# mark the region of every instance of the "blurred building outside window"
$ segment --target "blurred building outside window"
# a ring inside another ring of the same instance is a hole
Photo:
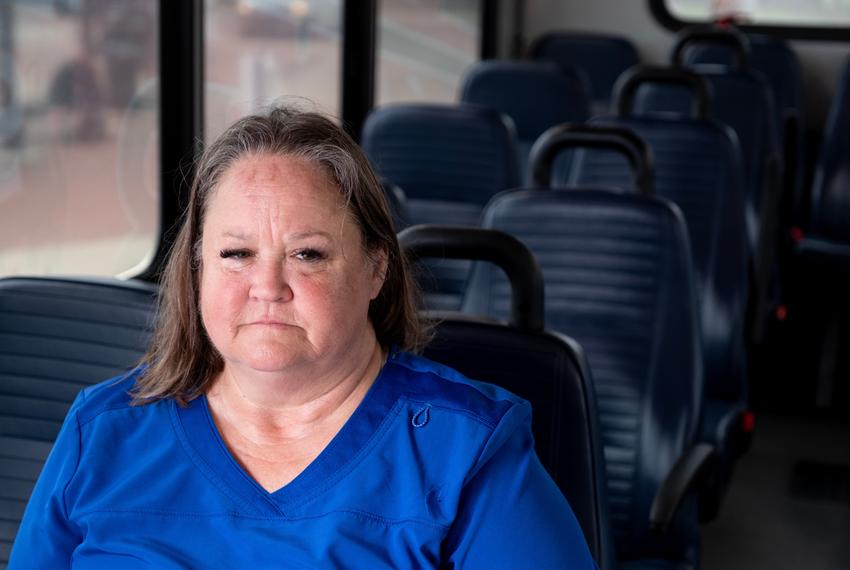
[[[0,275],[25,274],[60,274],[127,275],[144,265],[155,244],[158,227],[158,119],[157,66],[158,4],[157,0],[59,0],[51,1],[0,0],[0,179]]]
[[[458,96],[459,84],[467,68],[479,59],[480,41],[480,0],[379,0],[376,106],[393,102],[427,102],[456,103]]]

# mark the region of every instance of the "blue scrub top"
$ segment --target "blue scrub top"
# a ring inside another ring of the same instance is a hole
[[[543,469],[533,449],[529,404],[501,388],[467,379],[455,371],[409,353],[393,353],[358,409],[319,456],[293,482],[269,494],[240,467],[222,441],[203,395],[182,408],[172,400],[131,407],[129,393],[139,371],[85,389],[73,404],[28,504],[9,562],[9,569],[52,568],[279,568],[594,568],[581,531],[565,499]]]

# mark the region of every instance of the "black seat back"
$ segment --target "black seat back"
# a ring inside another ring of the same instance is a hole
[[[659,540],[650,527],[650,507],[661,484],[676,460],[696,440],[702,404],[702,360],[692,263],[686,228],[680,210],[661,198],[596,190],[554,191],[529,189],[506,192],[494,198],[485,210],[481,225],[515,235],[533,251],[545,274],[547,326],[574,337],[586,351],[597,396],[607,470],[611,520],[619,559],[660,558],[678,562],[693,561],[697,517],[692,510],[678,520],[674,539]],[[470,313],[503,316],[505,287],[502,279],[487,267],[478,266],[472,276],[464,308]]]
[[[614,560],[608,528],[604,465],[602,459],[594,395],[582,349],[568,337],[543,330],[543,298],[542,277],[531,253],[515,239],[503,233],[490,230],[433,226],[414,226],[401,233],[399,238],[403,247],[413,256],[424,257],[432,255],[471,259],[484,259],[497,263],[505,269],[511,283],[510,310],[511,325],[459,314],[445,315],[436,322],[433,340],[425,351],[426,356],[456,369],[468,377],[482,380],[502,386],[530,402],[533,408],[533,430],[538,456],[569,502],[582,528],[593,555],[602,568],[610,568]]]

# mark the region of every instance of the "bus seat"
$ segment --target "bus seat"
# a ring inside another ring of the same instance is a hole
[[[713,30],[699,29],[682,33],[673,53],[674,63],[681,63],[682,54],[689,44],[703,41],[706,37],[726,42],[735,47],[738,56],[736,68],[707,64],[693,65],[688,68],[707,79],[711,86],[715,119],[732,127],[738,138],[741,151],[746,195],[746,226],[751,255],[755,261],[751,287],[753,291],[751,316],[748,335],[758,343],[762,338],[764,324],[779,296],[777,279],[776,248],[780,207],[782,200],[782,168],[778,134],[775,127],[773,97],[764,77],[750,69],[747,44],[743,43],[738,34],[729,34]],[[636,92],[633,108],[635,115],[674,112],[684,115],[691,106],[690,92],[681,88],[674,91],[663,85],[645,85]]]
[[[702,400],[702,367],[695,286],[685,223],[677,207],[662,199],[635,194],[596,190],[557,192],[547,189],[526,189],[499,194],[484,211],[482,226],[511,233],[530,248],[537,258],[545,277],[545,326],[576,339],[587,353],[596,394],[608,479],[608,495],[615,545],[620,562],[659,558],[677,562],[682,569],[697,565],[699,538],[695,492],[713,459],[713,446],[697,442]],[[475,266],[463,310],[473,314],[503,316],[506,290],[503,277],[490,267]],[[656,519],[660,511],[668,513],[664,524]],[[668,495],[671,485],[679,490]],[[661,497],[677,496],[669,502]]]
[[[751,68],[761,73],[767,81],[773,93],[775,105],[776,126],[782,141],[789,135],[796,136],[802,132],[799,122],[802,118],[802,78],[799,58],[783,39],[761,34],[745,34],[749,47],[749,59]],[[683,54],[683,62],[685,66],[701,64],[717,64],[733,66],[734,50],[722,43],[704,42],[688,46]],[[790,119],[797,123],[793,135],[786,127],[786,122]]]
[[[569,337],[543,329],[543,293],[540,269],[528,249],[511,236],[490,230],[441,226],[413,226],[399,235],[402,248],[413,258],[452,256],[471,260],[488,259],[499,264],[512,280],[509,323],[496,323],[473,316],[443,313],[433,320],[434,338],[425,351],[425,356],[455,368],[467,376],[500,385],[530,402],[533,408],[532,427],[538,456],[569,502],[583,530],[591,551],[602,570],[615,567],[608,520],[604,470],[594,394],[586,361],[581,348]]]
[[[710,118],[710,91],[703,78],[685,70],[635,67],[622,76],[613,107],[619,110],[617,116],[595,118],[590,124],[628,129],[640,136],[651,148],[654,166],[655,194],[673,202],[681,209],[686,219],[695,267],[700,311],[705,379],[706,412],[703,416],[702,439],[717,445],[722,468],[714,489],[701,497],[700,513],[703,520],[713,519],[730,480],[734,464],[747,447],[751,435],[744,430],[744,415],[748,407],[746,335],[749,257],[744,224],[744,189],[737,137],[732,129]],[[696,101],[694,116],[673,118],[664,115],[631,117],[631,99],[641,84],[657,81],[676,83],[692,90]],[[604,155],[609,151],[586,149],[575,154],[572,172],[567,180],[554,182],[553,186],[607,186],[630,187],[631,168]]]
[[[848,59],[838,84],[838,88],[832,102],[824,133],[823,143],[812,187],[809,233],[844,244],[850,244],[850,59]]]
[[[429,104],[397,104],[374,109],[364,124],[361,141],[364,150],[383,179],[399,186],[406,193],[412,224],[437,223],[472,226],[477,225],[481,210],[488,200],[497,192],[519,185],[515,131],[509,118],[494,110],[475,106],[456,106]],[[426,264],[434,279],[423,282],[426,302],[430,308],[451,310],[459,307],[469,270],[469,262],[457,260],[447,260]]]
[[[400,187],[384,179],[381,183],[390,211],[395,231],[398,232],[411,225],[409,207],[406,195]]]
[[[613,35],[564,32],[554,32],[542,36],[533,43],[529,50],[530,58],[536,60],[552,61],[563,66],[575,66],[584,71],[590,80],[594,114],[607,110],[616,80],[623,71],[640,63],[638,51],[632,42],[624,37]]]
[[[573,66],[559,66],[553,63],[524,61],[488,60],[476,63],[465,73],[459,101],[493,108],[511,117],[517,130],[520,172],[520,179],[524,180],[530,148],[536,139],[548,128],[561,123],[580,123],[586,121],[590,114],[589,81],[583,71]]]
[[[778,234],[780,238],[778,253],[781,269],[786,270],[792,247],[792,227],[796,224],[799,228],[807,221],[806,214],[809,205],[803,182],[806,154],[803,118],[802,72],[799,59],[788,43],[780,38],[761,34],[748,33],[742,35],[749,47],[749,66],[764,77],[773,94],[775,115],[774,122],[778,136],[783,168],[782,201],[779,205]],[[732,67],[734,63],[734,49],[722,42],[704,41],[687,45],[682,55],[682,61],[685,66],[704,63],[715,63]],[[728,33],[736,33],[736,29],[732,28]]]
[[[5,457],[0,463],[0,485],[4,490],[0,513],[6,529],[0,537],[0,564],[5,566],[29,496],[67,411],[78,392],[86,386],[122,373],[137,364],[145,351],[153,324],[155,287],[146,283],[108,279],[36,278],[0,278],[0,334],[4,348],[0,357],[0,380],[3,396],[0,400],[0,446]]]
[[[811,193],[810,221],[806,232],[796,245],[796,250],[799,272],[804,277],[797,282],[806,306],[817,316],[821,350],[814,392],[815,405],[824,409],[833,404],[838,390],[835,371],[828,363],[837,359],[842,350],[840,342],[841,324],[846,317],[848,308],[846,291],[850,283],[850,59],[847,60],[830,108]]]

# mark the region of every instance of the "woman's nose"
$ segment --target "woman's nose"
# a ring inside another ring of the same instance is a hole
[[[278,260],[267,260],[261,262],[256,265],[251,286],[251,297],[261,301],[270,302],[283,302],[291,299],[293,294],[287,275],[287,271],[286,264]]]

